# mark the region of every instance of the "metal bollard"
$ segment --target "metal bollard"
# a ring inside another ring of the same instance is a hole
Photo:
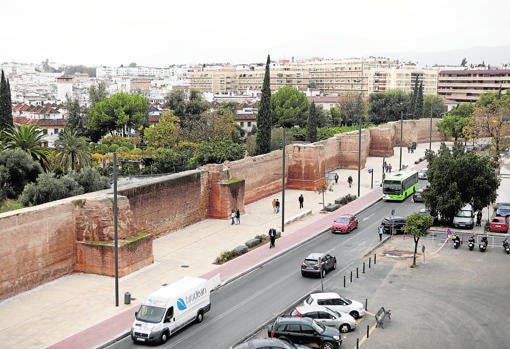
[[[356,343],[356,349],[359,349],[359,338],[357,338]]]
[[[369,270],[371,266],[371,257],[369,257]]]
[[[369,331],[369,325],[367,325],[367,337],[368,339],[370,334]]]
[[[363,266],[362,273],[365,273],[365,262],[363,262]]]
[[[365,310],[368,310],[368,298],[366,298],[365,303]]]
[[[359,269],[360,268],[356,267],[356,278],[359,278]]]
[[[344,274],[344,289],[346,286],[346,277]]]
[[[352,271],[350,271],[350,281],[352,284],[353,275]]]
[[[376,254],[374,254],[374,266],[376,263]]]

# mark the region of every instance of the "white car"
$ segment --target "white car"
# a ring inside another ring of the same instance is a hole
[[[322,324],[326,326],[337,328],[341,333],[346,333],[355,329],[357,325],[356,321],[351,315],[347,313],[339,312],[335,311],[323,306],[306,306],[298,306],[291,312],[291,316],[308,317],[314,319],[318,323]]]
[[[421,169],[418,173],[418,179],[421,179],[426,180],[427,178],[427,173],[428,169],[426,168]]]
[[[308,306],[317,305],[324,306],[334,311],[347,313],[356,319],[365,315],[365,309],[362,303],[357,301],[348,299],[336,293],[332,292],[324,292],[322,293],[314,293],[309,295],[305,300],[303,304],[304,306]]]

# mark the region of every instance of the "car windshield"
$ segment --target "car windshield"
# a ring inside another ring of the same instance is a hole
[[[156,307],[144,305],[142,305],[136,315],[136,319],[140,321],[150,322],[153,323],[160,323],[165,313],[165,308]]]
[[[458,212],[457,217],[471,217],[471,211],[469,210],[462,210]]]
[[[335,222],[338,223],[348,223],[349,221],[349,217],[340,217],[336,219]]]
[[[402,187],[401,181],[397,181],[385,180],[383,183],[383,193],[398,193],[401,191]]]
[[[504,211],[510,210],[510,205],[505,204],[501,204],[499,205],[498,205],[497,209],[502,210],[506,210]]]
[[[314,321],[312,322],[312,326],[316,332],[321,333],[323,333],[325,329],[325,326],[322,325]]]

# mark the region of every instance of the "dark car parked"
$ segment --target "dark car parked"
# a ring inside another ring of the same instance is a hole
[[[255,338],[232,347],[232,349],[309,349],[309,346],[295,345],[289,342],[275,338]]]
[[[336,269],[337,262],[335,257],[329,254],[323,253],[312,253],[304,259],[301,265],[301,272],[302,276],[308,276],[308,275],[320,277],[325,277],[326,273],[332,270]]]
[[[414,192],[413,197],[413,201],[416,202],[424,202],[424,199],[422,195],[423,191],[423,189],[418,189]]]
[[[313,319],[304,317],[278,317],[272,325],[268,325],[268,336],[285,340],[293,343],[316,347],[323,349],[339,349],[341,345],[342,341],[339,330],[334,328],[318,324]]]
[[[405,217],[397,216],[388,216],[383,219],[381,223],[384,229],[384,232],[388,234],[395,234],[404,233],[403,228],[403,227],[406,223],[406,219]]]
[[[510,203],[502,203],[502,202],[496,204],[496,216],[501,216],[506,217],[510,216]]]

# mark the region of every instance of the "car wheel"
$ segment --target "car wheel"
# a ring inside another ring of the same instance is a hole
[[[301,274],[304,278],[305,277],[305,273],[302,272]]]
[[[333,264],[333,265],[332,269],[335,270],[336,270],[337,264],[336,260]]]
[[[166,343],[166,342],[168,339],[168,332],[164,331],[161,335],[159,343],[162,344]]]
[[[321,277],[324,278],[326,274],[326,272],[325,268],[321,270]]]
[[[359,317],[359,313],[356,311],[352,311],[349,313],[354,319],[358,319]]]
[[[203,316],[204,316],[202,311],[199,311],[197,314],[195,321],[197,323],[201,323],[203,320]]]
[[[350,325],[346,324],[342,324],[341,326],[340,324],[339,331],[342,333],[346,333],[350,331],[351,330]]]
[[[324,342],[321,347],[321,349],[335,349],[335,345],[333,343],[329,342]]]

